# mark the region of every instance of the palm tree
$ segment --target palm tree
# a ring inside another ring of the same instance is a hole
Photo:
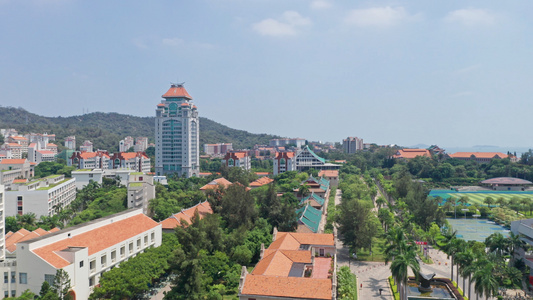
[[[301,197],[306,197],[310,192],[310,188],[308,184],[307,183],[303,183],[305,184],[300,185],[298,192],[298,193],[300,196]]]
[[[463,277],[463,296],[465,296],[466,289],[465,286],[465,279],[468,275],[469,279],[469,284],[470,282],[473,269],[469,267],[472,265],[472,264],[474,260],[475,256],[471,248],[467,246],[464,250],[458,253],[457,252],[457,257],[456,261],[458,265],[459,269],[458,272],[460,272],[462,277]],[[470,287],[469,289],[469,300],[470,298]]]
[[[495,203],[494,199],[491,197],[487,197],[484,199],[484,203],[487,204],[489,209],[491,208],[491,205]]]
[[[483,260],[479,262],[480,267],[475,271],[472,278],[475,282],[475,290],[478,295],[483,296],[485,295],[487,299],[490,297],[495,296],[498,290],[499,286],[498,281],[496,277],[493,272],[494,268],[494,264],[486,260]]]
[[[398,285],[398,290],[400,293],[400,299],[403,300],[407,299],[406,289],[408,278],[408,270],[411,269],[416,276],[420,270],[420,266],[418,261],[416,257],[416,253],[414,249],[414,245],[409,245],[407,251],[404,253],[397,254],[391,264],[390,269],[393,277]]]
[[[381,208],[384,204],[385,206],[386,200],[382,197],[381,196],[377,198],[375,202],[377,203],[375,204],[379,207],[377,208]]]
[[[486,238],[485,243],[489,249],[489,252],[495,252],[501,257],[503,253],[507,250],[506,244],[507,242],[505,238],[504,238],[502,234],[497,232],[492,234]]]
[[[507,239],[507,245],[509,253],[511,257],[509,262],[509,266],[513,266],[514,265],[515,251],[519,248],[524,248],[526,244],[520,237],[520,235],[516,234],[515,236],[515,234],[511,232],[509,237]]]

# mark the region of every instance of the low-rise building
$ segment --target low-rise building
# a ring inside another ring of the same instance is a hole
[[[102,184],[104,171],[101,169],[78,169],[76,170],[71,172],[72,178],[75,178],[76,188],[79,190],[83,189],[86,186],[91,182],[95,182],[99,184]]]
[[[295,153],[293,152],[283,151],[285,152],[277,152],[275,157],[273,161],[273,175],[275,176],[279,174],[283,173],[287,171],[296,171],[296,160]]]
[[[71,281],[71,294],[75,295],[76,299],[87,299],[103,273],[117,266],[122,262],[142,252],[147,248],[160,246],[162,237],[161,225],[144,215],[140,209],[123,212],[68,228],[37,238],[17,243],[17,269],[18,273],[17,296],[27,289],[38,294],[44,280],[52,284],[57,270],[62,269],[68,274]]]
[[[266,250],[262,245],[261,258],[251,273],[248,273],[247,268],[243,265],[239,287],[239,300],[299,299],[312,299],[335,300],[337,287],[336,276],[336,253],[335,242],[333,234],[278,232],[275,228],[273,236],[273,241]]]
[[[408,160],[414,158],[418,156],[431,157],[431,154],[429,150],[425,149],[400,149],[392,156],[395,158]]]
[[[239,167],[245,170],[250,170],[251,168],[251,159],[247,151],[229,151],[231,152],[227,152],[222,161],[220,162],[228,167]]]
[[[41,216],[51,216],[55,214],[57,208],[69,205],[76,198],[76,186],[74,178],[67,178],[63,175],[50,175],[50,176],[25,183],[14,183],[6,190],[5,195],[6,200],[5,209],[5,215],[10,216],[27,214],[28,213],[34,213],[38,218]]]
[[[337,170],[321,170],[318,174],[318,176],[324,178],[329,181],[331,186],[338,186],[339,182],[339,171]]]
[[[454,158],[460,160],[468,161],[473,160],[479,163],[488,163],[494,159],[502,159],[509,158],[513,162],[517,162],[518,158],[514,156],[505,154],[500,152],[457,152],[448,155],[450,158]]]
[[[140,172],[146,172],[144,173],[150,172],[151,165],[150,164],[150,158],[143,152],[120,152],[118,153],[114,153],[110,161],[112,165],[111,169],[129,169]]]
[[[319,233],[320,227],[320,222],[322,218],[322,211],[313,207],[309,203],[296,211],[298,218],[298,226],[296,232],[301,233]]]
[[[67,149],[71,150],[75,150],[76,148],[76,140],[75,136],[67,136],[64,141],[64,145]]]
[[[103,169],[109,169],[111,164],[110,160],[110,156],[107,151],[88,152],[82,151],[74,152],[67,162],[67,166],[74,166],[78,169],[96,169],[94,168]]]
[[[249,184],[250,188],[255,189],[253,188],[258,188],[271,183],[275,180],[268,177],[264,176],[266,177],[262,177],[254,181]]]

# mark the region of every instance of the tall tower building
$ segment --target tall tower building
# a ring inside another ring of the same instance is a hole
[[[157,105],[155,127],[156,154],[155,171],[157,176],[176,173],[180,176],[190,177],[199,175],[199,120],[197,108],[192,102],[192,98],[185,89],[183,84],[172,84],[169,90],[162,96],[163,100]]]

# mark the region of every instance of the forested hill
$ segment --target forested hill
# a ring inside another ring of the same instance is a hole
[[[64,117],[46,117],[31,113],[21,108],[5,107],[0,107],[0,128],[14,128],[23,135],[30,132],[56,134],[56,144],[62,148],[65,137],[72,135],[76,136],[76,143],[78,147],[85,139],[93,142],[95,149],[104,149],[113,152],[118,151],[118,141],[127,136],[137,137],[144,136],[149,138],[150,142],[154,142],[154,133],[155,117],[140,117],[115,113],[106,113],[96,112],[78,116]],[[256,144],[268,144],[269,140],[278,137],[273,135],[263,134],[253,134],[246,131],[233,129],[206,118],[200,117],[200,146],[202,150],[204,143],[233,143],[233,149],[249,148]]]

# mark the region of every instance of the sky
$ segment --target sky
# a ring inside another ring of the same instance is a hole
[[[486,145],[530,147],[533,141],[531,96],[533,92],[533,2],[528,0],[506,1],[421,1],[246,0],[145,1],[58,0],[0,0],[0,105],[18,107],[44,116],[69,116],[92,112],[115,112],[139,116],[154,116],[156,106],[172,82],[182,82],[198,107],[200,115],[236,129],[338,143],[348,136],[356,136],[368,143],[409,145],[422,144],[456,147]]]

